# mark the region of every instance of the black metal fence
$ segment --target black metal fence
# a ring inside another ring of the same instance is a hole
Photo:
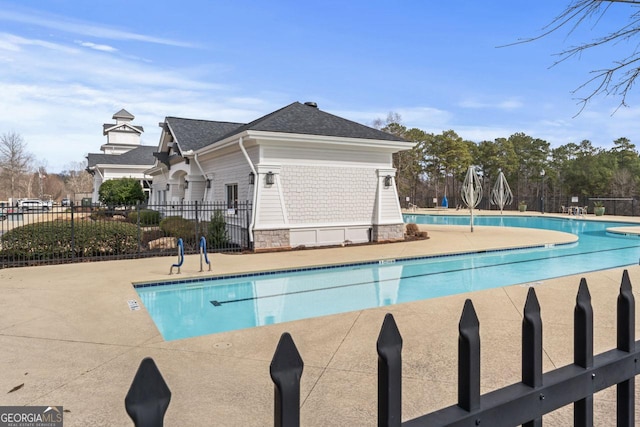
[[[627,270],[623,274],[617,304],[617,348],[593,356],[593,313],[590,295],[585,278],[581,280],[574,310],[574,363],[542,374],[542,324],[539,305],[534,288],[529,289],[524,309],[522,328],[522,381],[486,394],[480,395],[480,345],[479,322],[471,300],[465,302],[459,324],[458,353],[458,404],[405,422],[401,422],[402,372],[402,339],[392,315],[386,314],[377,342],[378,362],[378,426],[394,427],[441,426],[542,426],[542,416],[566,405],[574,404],[574,427],[593,426],[594,415],[593,394],[616,384],[617,389],[617,426],[634,426],[635,377],[640,371],[638,360],[640,355],[635,337],[635,302]],[[300,382],[304,364],[290,335],[285,332],[281,337],[270,366],[270,373],[275,386],[274,426],[296,427],[300,425]],[[142,362],[125,399],[125,409],[137,426],[162,425],[165,413],[169,405],[171,393],[152,359],[146,358]],[[328,419],[325,425],[333,425]]]
[[[208,252],[241,251],[250,247],[248,232],[251,219],[251,203],[239,202],[230,207],[224,202],[185,202],[153,205],[141,204],[130,206],[107,207],[98,205],[53,206],[49,209],[26,210],[15,207],[2,208],[0,212],[0,268],[22,266],[163,256],[177,254],[177,239],[182,237],[185,254],[199,253],[200,236],[206,237]]]
[[[550,196],[543,199],[535,196],[521,198],[513,201],[511,205],[506,206],[504,210],[511,211],[518,211],[520,202],[524,202],[527,211],[554,213],[561,213],[565,209],[572,206],[579,207],[586,207],[588,213],[593,213],[596,203],[605,207],[605,212],[610,215],[633,216],[640,215],[640,203],[638,199],[631,197],[586,196],[573,197],[569,196],[558,197]],[[497,206],[491,204],[490,198],[485,195],[478,206],[479,209],[488,210],[499,210]]]

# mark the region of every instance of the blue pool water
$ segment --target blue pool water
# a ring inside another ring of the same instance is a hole
[[[375,307],[521,283],[529,283],[562,276],[637,264],[640,257],[640,238],[607,234],[605,228],[635,224],[538,217],[476,217],[473,223],[477,226],[485,225],[550,229],[579,235],[579,241],[573,244],[504,251],[492,251],[480,253],[372,263],[362,263],[339,267],[253,275],[241,275],[213,280],[195,280],[184,283],[137,286],[136,290],[165,340],[172,340]],[[469,225],[469,217],[406,215],[405,222],[460,225]]]

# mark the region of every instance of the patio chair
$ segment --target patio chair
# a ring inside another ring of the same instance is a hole
[[[566,206],[562,205],[561,206],[561,213],[566,214],[564,213],[569,213],[569,212]]]

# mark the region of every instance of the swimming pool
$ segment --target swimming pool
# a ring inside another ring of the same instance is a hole
[[[239,275],[211,280],[196,279],[182,283],[136,286],[136,290],[165,340],[172,340],[388,305],[522,283],[529,283],[556,277],[637,264],[640,256],[640,238],[608,234],[605,228],[638,224],[543,217],[495,217],[481,216],[474,219],[475,226],[485,225],[550,229],[579,235],[579,241],[573,244],[503,251],[489,251],[481,253],[428,257],[373,263],[360,263],[337,267],[300,270],[289,272],[268,272],[257,275]],[[469,216],[441,216],[405,215],[405,222],[460,225],[469,225]]]

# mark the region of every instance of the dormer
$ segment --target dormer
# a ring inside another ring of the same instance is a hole
[[[117,124],[127,123],[132,121],[136,118],[133,115],[124,109],[122,109],[116,113],[111,117],[116,120],[116,124],[119,125]]]

